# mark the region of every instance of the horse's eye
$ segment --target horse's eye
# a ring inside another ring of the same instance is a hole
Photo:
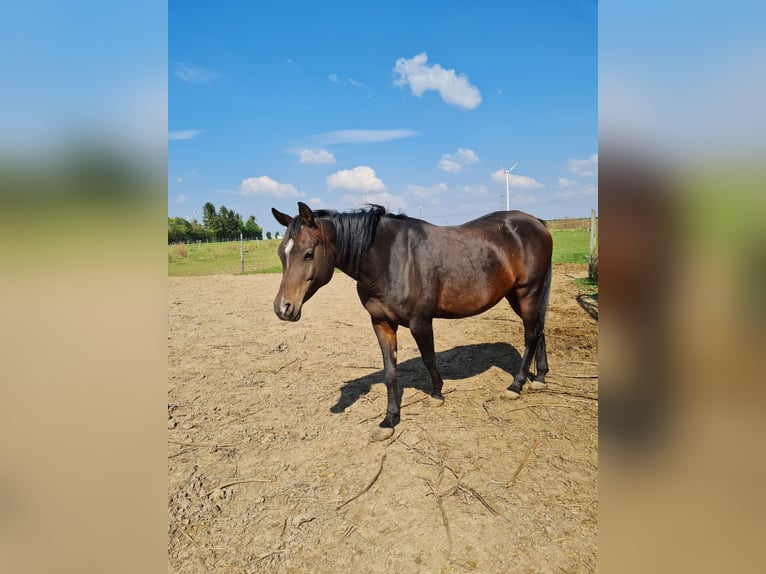
[[[312,260],[314,256],[314,254],[313,250],[309,250],[311,251],[306,252],[304,256],[304,261]]]

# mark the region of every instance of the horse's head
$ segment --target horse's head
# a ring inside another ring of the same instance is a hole
[[[290,321],[300,320],[302,305],[310,299],[318,289],[329,282],[333,275],[335,258],[335,251],[332,241],[334,229],[331,223],[320,221],[306,204],[299,202],[299,216],[291,217],[272,208],[272,212],[277,221],[287,228],[278,250],[283,269],[282,279],[279,290],[274,300],[274,311],[280,319]]]

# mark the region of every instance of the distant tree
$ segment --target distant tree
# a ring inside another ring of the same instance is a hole
[[[179,217],[174,218],[168,218],[168,243],[179,243],[188,241],[191,239],[192,229],[192,225],[186,219]]]
[[[204,230],[208,238],[214,240],[219,239],[221,228],[220,220],[214,204],[208,202],[203,205],[203,222]]]
[[[244,225],[243,235],[248,239],[256,239],[260,240],[263,236],[263,232],[261,227],[257,225],[254,215],[250,215],[247,221]]]
[[[191,224],[190,238],[195,241],[198,234],[200,239],[207,238],[214,241],[238,239],[241,233],[246,239],[263,239],[263,231],[252,214],[248,217],[247,222],[243,222],[241,215],[223,205],[217,210],[212,202],[206,202],[203,207],[202,226],[194,220]]]
[[[231,239],[238,238],[244,227],[242,221],[241,216],[233,210],[229,210],[225,206],[221,206],[218,213],[218,216],[220,227],[217,238],[219,239]]]
[[[268,231],[267,230],[266,235],[267,240],[271,240],[272,239],[272,235],[270,231]]]
[[[212,227],[213,223],[217,218],[216,207],[210,202],[206,202],[203,207],[203,224],[205,228]]]
[[[245,228],[241,216],[235,211],[229,209],[222,205],[217,212],[213,203],[207,202],[203,207],[203,223],[204,231],[207,237],[212,240],[238,239],[240,234],[244,232]]]
[[[194,242],[198,241],[202,241],[206,239],[206,234],[203,226],[195,219],[190,222],[191,230],[189,239]]]
[[[280,234],[279,231],[276,231],[274,236],[276,240],[280,238]]]

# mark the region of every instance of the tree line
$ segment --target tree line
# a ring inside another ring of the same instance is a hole
[[[180,217],[168,218],[168,243],[180,243],[202,241],[217,241],[239,239],[241,233],[243,238],[248,240],[263,239],[263,231],[252,214],[244,223],[240,214],[223,206],[217,210],[213,203],[207,202],[203,207],[201,225],[195,218],[190,221]],[[267,232],[267,239],[271,234]]]

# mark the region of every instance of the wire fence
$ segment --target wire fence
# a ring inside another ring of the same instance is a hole
[[[279,272],[282,266],[277,253],[278,240],[245,240],[241,243],[238,239],[226,241],[202,241],[172,244],[168,246],[168,257],[169,271],[170,275],[201,275],[209,273],[250,272]],[[595,227],[591,234],[591,218],[570,218],[555,220],[549,220],[545,223],[551,231],[554,240],[553,263],[571,263],[588,266],[590,278],[596,279],[598,272],[598,218],[594,215],[593,220]]]
[[[546,220],[546,225],[549,230],[573,230],[590,229],[590,218],[561,218],[563,219]]]
[[[594,213],[592,218],[570,218],[545,222],[552,233],[554,241],[553,263],[573,263],[590,265],[593,260],[597,263],[597,243],[598,221]]]

